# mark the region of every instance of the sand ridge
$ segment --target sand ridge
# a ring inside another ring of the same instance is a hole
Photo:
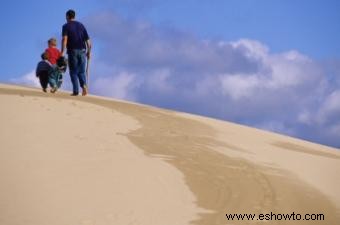
[[[133,118],[142,126],[125,134],[128,139],[142,150],[147,156],[160,158],[179,170],[183,175],[186,183],[195,196],[198,208],[207,209],[206,213],[198,211],[199,217],[193,220],[191,224],[261,224],[265,221],[245,221],[241,222],[229,221],[225,218],[225,213],[265,213],[269,212],[284,213],[289,213],[293,211],[301,213],[325,213],[327,224],[337,224],[339,220],[339,212],[334,204],[325,193],[304,181],[294,174],[282,167],[274,167],[257,160],[253,161],[248,158],[242,157],[246,154],[255,155],[254,149],[240,141],[230,141],[248,129],[243,130],[237,126],[241,131],[233,130],[223,130],[229,135],[218,138],[221,132],[216,126],[203,120],[199,121],[193,118],[188,118],[176,113],[144,106],[137,106],[129,103],[109,101],[93,97],[77,98],[77,101],[103,106]],[[0,94],[12,95],[37,96],[51,99],[51,96],[34,91],[21,90],[19,91],[6,88],[0,88]],[[59,99],[71,99],[65,94],[59,93],[52,98]],[[268,142],[259,142],[257,148],[269,148]],[[311,224],[306,221],[289,221],[289,224]],[[280,141],[280,145],[277,154],[287,151]],[[282,221],[270,221],[270,224],[286,224]],[[325,221],[313,221],[313,224],[324,224]],[[267,141],[273,144],[272,137],[267,137]],[[296,151],[287,150],[292,154]],[[233,153],[225,151],[230,149]]]
[[[184,183],[183,175],[175,168],[157,158],[146,157],[141,149],[132,144],[126,137],[126,133],[139,127],[139,123],[135,120],[114,110],[84,102],[23,95],[0,95],[0,103],[7,106],[0,109],[2,128],[0,134],[1,148],[0,153],[0,224],[51,225],[69,224],[90,225],[125,224],[175,224],[180,225],[189,223],[196,215],[197,208],[194,203],[195,197]]]

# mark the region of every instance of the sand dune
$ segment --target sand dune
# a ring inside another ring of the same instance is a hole
[[[205,225],[242,224],[340,224],[340,151],[336,149],[276,134],[213,119],[93,96],[72,98],[66,93],[46,94],[34,89],[0,84],[0,119],[1,123],[0,138],[0,224],[9,225],[125,225],[179,225],[192,224]],[[258,220],[260,214],[294,213],[299,214],[324,214],[324,221],[296,220]],[[226,214],[240,214],[251,213],[256,215],[255,220],[232,221],[227,219]]]

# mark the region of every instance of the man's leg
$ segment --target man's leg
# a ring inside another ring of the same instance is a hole
[[[80,84],[81,88],[82,86],[83,92],[82,90],[82,95],[87,95],[87,84],[85,71],[86,69],[86,54],[85,50],[80,50],[78,53],[78,72],[78,76]]]
[[[72,84],[73,88],[73,95],[77,95],[79,94],[79,90],[78,73],[78,65],[79,61],[77,55],[75,51],[70,51],[68,55],[69,65],[69,71]]]

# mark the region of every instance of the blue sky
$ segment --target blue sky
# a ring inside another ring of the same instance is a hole
[[[94,43],[94,53],[91,68],[91,91],[96,94],[125,99],[167,108],[214,117],[278,132],[333,146],[340,147],[340,7],[340,1],[332,0],[200,0],[175,0],[171,1],[159,0],[118,0],[114,1],[74,0],[62,0],[52,6],[44,0],[23,1],[2,1],[2,11],[0,15],[0,24],[2,31],[0,46],[4,53],[1,62],[0,82],[24,83],[28,85],[36,85],[33,73],[40,54],[46,47],[46,40],[54,35],[60,40],[61,27],[65,21],[65,11],[70,8],[77,10],[77,18],[85,24]],[[66,79],[64,87],[69,88],[69,80]]]
[[[301,0],[297,1],[291,0],[262,0],[258,1],[250,0],[187,0],[183,1],[177,0],[170,1],[160,0],[145,0],[141,1],[135,0],[102,1],[84,0],[62,0],[53,5],[39,0],[25,1],[13,0],[9,1],[5,0],[2,4],[0,23],[3,30],[0,46],[7,56],[1,61],[2,75],[1,81],[9,77],[21,74],[32,68],[36,60],[35,56],[45,44],[45,40],[49,37],[58,35],[64,20],[64,13],[69,7],[77,10],[79,19],[106,9],[111,9],[125,17],[134,18],[138,17],[160,26],[171,26],[182,29],[204,38],[212,38],[232,41],[242,38],[247,38],[261,41],[270,47],[271,51],[278,52],[293,49],[317,59],[340,58],[340,27],[339,23],[340,19],[340,2],[336,0]],[[16,66],[19,54],[22,62],[20,66]]]
[[[226,40],[236,40],[240,38],[246,38],[258,40],[265,43],[270,47],[272,51],[282,51],[292,49],[296,49],[308,55],[319,58],[325,58],[333,56],[340,56],[340,49],[339,45],[335,46],[330,43],[336,43],[340,35],[340,29],[337,21],[340,21],[340,17],[339,13],[340,5],[340,1],[304,0],[261,0],[257,1],[251,0],[232,0],[220,1],[216,0],[208,1],[204,0],[202,1],[188,0],[186,1],[165,1],[153,10],[150,14],[149,18],[160,23],[166,21],[179,27],[190,30],[205,37],[211,37],[222,38]]]

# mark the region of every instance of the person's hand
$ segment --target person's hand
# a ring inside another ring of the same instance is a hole
[[[89,59],[91,58],[91,52],[88,51],[86,54],[88,60]]]

